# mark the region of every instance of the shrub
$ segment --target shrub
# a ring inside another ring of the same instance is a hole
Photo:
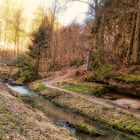
[[[38,77],[38,74],[36,72],[36,68],[35,66],[30,59],[24,56],[21,56],[17,57],[14,61],[14,66],[18,67],[19,69],[18,74],[17,72],[15,76],[17,80],[18,79],[19,79],[23,82],[30,82],[34,80]]]
[[[123,75],[121,76],[115,78],[115,79],[126,83],[130,83],[139,84],[140,82],[140,76],[136,75]]]
[[[33,92],[37,93],[41,92],[41,91],[46,89],[45,85],[43,84],[39,84],[34,90],[33,88]]]
[[[76,58],[74,59],[70,62],[70,66],[79,66],[84,62],[80,60],[81,59]]]
[[[107,68],[107,67],[103,65],[103,66],[100,67],[98,71],[98,74],[101,79],[103,79],[107,77],[108,77],[109,73],[109,68]]]
[[[100,51],[97,51],[93,53],[92,56],[92,60],[91,69],[89,70],[94,71],[98,70],[101,65],[101,59],[100,61],[101,57],[101,56],[99,52]]]

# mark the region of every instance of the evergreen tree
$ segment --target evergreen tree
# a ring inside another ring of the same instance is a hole
[[[49,44],[50,38],[49,40],[50,36],[50,28],[49,24],[46,23],[45,20],[44,18],[44,23],[43,21],[39,28],[34,34],[33,32],[32,39],[33,37],[32,43],[29,47],[29,51],[28,54],[29,56],[32,60],[35,65],[36,69],[36,73],[38,76],[40,65],[39,67],[40,63],[40,60],[42,56],[42,52],[43,53],[47,52],[47,47],[48,49],[50,42]]]
[[[44,23],[42,20],[42,23],[37,31],[35,31],[32,35],[32,43],[33,44],[29,45],[29,50],[26,55],[27,56],[19,56],[14,62],[17,67],[19,67],[20,70],[17,76],[18,76],[19,79],[23,79],[20,81],[25,82],[29,82],[34,80],[38,78],[39,78],[40,58],[41,60],[42,54],[47,53],[47,48],[48,48],[50,43],[49,42],[50,32],[50,28],[49,23],[48,25],[44,17]]]

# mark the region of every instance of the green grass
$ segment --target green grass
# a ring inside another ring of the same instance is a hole
[[[69,91],[75,92],[87,95],[99,95],[102,94],[100,95],[104,94],[105,91],[106,93],[106,88],[102,87],[104,86],[95,85],[91,86],[92,85],[84,85],[80,84],[78,85],[74,84],[76,85],[72,84],[74,85],[71,84],[69,85],[65,85],[61,87],[61,88],[65,89]]]
[[[76,130],[79,131],[91,134],[95,134],[96,132],[96,128],[90,125],[83,122],[79,122],[76,127]]]
[[[133,114],[129,114],[127,115],[128,119],[135,119],[136,118]]]
[[[76,126],[76,130],[80,132],[86,133],[92,135],[98,136],[105,135],[105,133],[97,129],[92,125],[88,124],[84,122],[78,122]]]
[[[6,111],[5,108],[3,108],[0,104],[0,124],[2,125],[6,124],[10,121],[12,121],[12,118],[9,112]]]
[[[63,101],[59,100],[54,100],[56,101],[53,101],[55,105],[62,108],[65,107],[65,103],[64,105]]]
[[[32,92],[38,93],[46,89],[46,86],[43,84],[38,84],[40,85],[36,85],[38,86],[31,90],[34,91]]]
[[[109,109],[103,106],[96,104],[93,101],[92,103],[89,101],[82,98],[80,98],[76,96],[71,96],[63,93],[66,93],[64,92],[58,91],[50,89],[50,93],[47,94],[47,97],[55,104],[61,107],[63,107],[69,110],[79,114],[79,115],[86,116],[90,119],[95,121],[99,121],[101,123],[106,126],[110,126],[114,128],[119,130],[123,130],[123,132],[125,132],[133,134],[140,136],[140,124],[139,126],[140,121],[139,119],[132,115],[122,114],[113,109]],[[82,122],[77,126],[79,130],[80,131],[84,131],[87,133],[89,133],[94,132],[92,128],[88,125]],[[89,108],[85,108],[86,105],[90,107]]]
[[[116,79],[126,83],[135,83],[133,84],[137,83],[140,83],[140,76],[132,75],[127,75],[125,76],[121,76],[116,78]]]
[[[63,88],[70,91],[83,93],[86,94],[91,94],[91,90],[95,88],[95,87],[88,85],[65,85],[67,86],[63,86]]]

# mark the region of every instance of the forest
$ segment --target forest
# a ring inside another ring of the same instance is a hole
[[[0,0],[0,140],[92,140],[140,140],[140,0],[34,0]]]

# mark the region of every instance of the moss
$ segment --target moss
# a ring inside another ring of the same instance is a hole
[[[88,101],[88,100],[77,97],[76,95],[74,96],[71,94],[65,94],[65,92],[61,92],[51,89],[49,89],[49,93],[45,94],[47,95],[42,95],[48,99],[49,98],[52,102],[58,106],[66,108],[87,118],[88,117],[89,119],[98,121],[101,123],[111,127],[111,126],[119,130],[124,130],[122,131],[127,132],[133,134],[140,135],[139,119],[136,118],[132,115],[120,114],[116,111],[113,109],[108,109],[107,107]],[[95,130],[90,128],[92,127],[87,127],[85,123],[79,123],[81,124],[77,125],[77,129],[81,129],[81,131],[86,131],[88,132],[86,133],[93,132],[90,130]],[[88,107],[88,109],[85,108]],[[89,132],[88,131],[89,128]],[[81,126],[83,127],[80,127]]]
[[[140,126],[134,125],[136,126],[131,125],[131,123],[127,122],[129,123],[125,122],[118,122],[120,121],[116,122],[118,121],[115,122],[111,125],[114,126],[116,128],[123,130],[127,132],[130,132],[136,134],[140,134]]]
[[[93,86],[88,85],[84,85],[80,84],[81,85],[76,85],[72,84],[74,85],[66,85],[65,87],[65,85],[61,87],[63,88],[70,91],[81,93],[87,95],[94,95],[98,97],[102,96],[103,95],[108,92],[109,92],[109,89],[105,87],[98,85],[91,85]]]
[[[114,79],[127,83],[132,83],[137,84],[135,83],[140,83],[140,76],[134,75],[123,75],[125,76],[120,76]]]
[[[90,95],[94,94],[94,96],[97,92],[97,94],[100,93],[104,92],[104,88],[101,86],[96,85],[92,86],[88,85],[84,85],[80,84],[78,85],[74,84],[76,85],[72,84],[74,85],[65,85],[61,87],[67,90],[80,93]]]
[[[96,134],[96,128],[95,127],[90,125],[83,122],[79,122],[76,127],[76,130],[82,132],[90,134]]]
[[[132,131],[136,134],[140,134],[140,126],[136,127],[135,125],[133,128],[132,126]]]
[[[4,130],[0,128],[0,140],[2,140],[4,131],[2,131]]]
[[[127,123],[129,122],[124,122],[116,121],[114,122],[112,122],[111,125],[112,127],[120,130],[123,130],[124,132],[128,132],[136,134],[131,128],[132,128],[131,124]]]
[[[65,107],[65,105],[63,101],[59,100],[53,100],[54,104],[59,107]]]
[[[136,118],[133,114],[129,114],[127,115],[128,119],[135,119]]]
[[[82,92],[87,91],[87,92],[91,90],[93,87],[88,85],[66,85],[68,86],[64,86],[63,88],[70,91],[78,92]]]
[[[116,122],[115,121],[114,126],[121,129],[125,129],[126,125],[127,126],[129,125],[125,122]]]
[[[120,131],[120,134],[119,132],[113,140],[137,140],[139,139],[134,136],[128,134],[122,133]]]
[[[32,91],[36,93],[38,93],[46,89],[46,86],[43,84],[38,84],[36,87],[32,88]]]

